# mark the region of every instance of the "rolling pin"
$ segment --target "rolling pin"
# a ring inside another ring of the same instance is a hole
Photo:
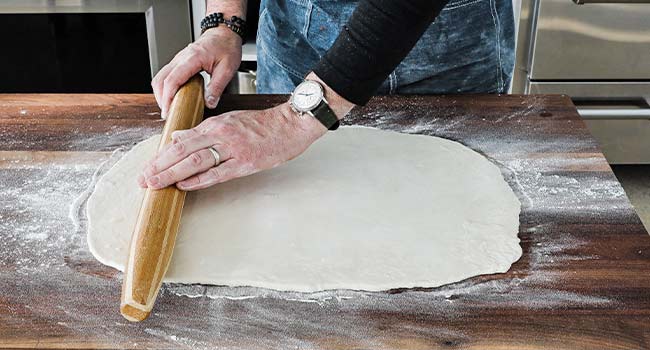
[[[129,253],[127,263],[125,267],[120,308],[121,313],[127,320],[136,322],[146,319],[150,313],[171,260],[185,199],[185,191],[178,190],[174,185],[157,190],[146,189],[129,247]],[[160,150],[171,141],[172,132],[191,128],[195,126],[202,120],[204,107],[203,88],[203,80],[200,75],[196,75],[180,88],[173,100],[167,116],[158,150]]]

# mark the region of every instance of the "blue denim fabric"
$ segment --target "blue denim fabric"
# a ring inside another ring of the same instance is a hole
[[[508,89],[514,64],[514,26],[512,0],[452,0],[425,32],[413,49],[383,83],[377,94],[439,94],[462,93],[505,93]],[[358,0],[261,0],[257,42],[258,57],[257,88],[259,93],[289,93],[315,65],[334,42],[338,34],[353,12]]]

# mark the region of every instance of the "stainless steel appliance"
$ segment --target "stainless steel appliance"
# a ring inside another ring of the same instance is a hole
[[[650,0],[523,0],[518,36],[517,59],[513,81],[513,93],[567,94],[572,97],[585,121],[594,135],[599,141],[610,163],[629,164],[650,162]]]

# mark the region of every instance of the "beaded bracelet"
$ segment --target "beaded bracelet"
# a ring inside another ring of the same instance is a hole
[[[243,19],[233,15],[230,19],[226,20],[222,12],[216,12],[218,13],[213,13],[207,16],[201,21],[200,25],[202,34],[207,30],[211,28],[218,27],[220,23],[225,25],[242,38],[242,40],[245,40],[245,35],[246,23]]]

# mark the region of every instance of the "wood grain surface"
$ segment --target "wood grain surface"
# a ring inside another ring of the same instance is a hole
[[[146,319],[150,314],[171,261],[180,224],[186,193],[172,186],[157,190],[146,189],[129,245],[129,254],[123,278],[120,311],[127,320],[136,322]],[[202,121],[204,106],[204,82],[202,76],[196,75],[178,89],[173,99],[168,112],[158,148],[159,152],[172,142],[172,134],[176,131],[194,128]]]
[[[0,348],[93,348],[384,349],[650,349],[650,239],[612,172],[567,96],[476,96],[382,97],[373,99],[368,106],[354,110],[346,123],[445,137],[463,143],[494,161],[522,202],[520,234],[523,256],[507,273],[477,277],[435,289],[394,290],[383,292],[333,291],[303,295],[265,290],[194,285],[163,285],[151,318],[135,325],[124,321],[118,311],[122,274],[97,262],[86,250],[83,199],[95,177],[124,150],[162,129],[157,107],[150,95],[0,95],[0,239]],[[234,109],[261,109],[286,100],[285,96],[225,96],[215,114]]]

